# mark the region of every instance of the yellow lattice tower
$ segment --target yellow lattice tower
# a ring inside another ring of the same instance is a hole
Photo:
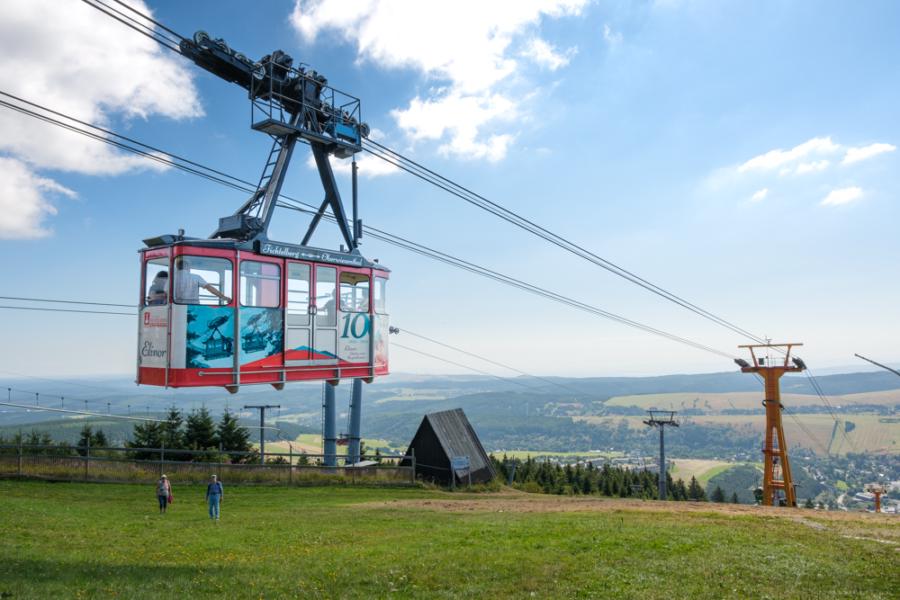
[[[762,505],[776,506],[781,504],[781,492],[785,506],[797,507],[795,492],[793,485],[781,415],[783,408],[780,397],[780,379],[786,372],[798,372],[805,369],[805,364],[798,358],[791,359],[791,348],[803,345],[799,343],[789,343],[744,345],[738,347],[750,349],[752,364],[742,359],[736,359],[736,363],[741,367],[742,372],[759,374],[763,379],[765,388],[763,404],[766,410],[765,440],[763,449],[764,461],[763,496]],[[770,352],[775,348],[785,356],[772,357]],[[766,356],[758,356],[760,349],[765,349]]]

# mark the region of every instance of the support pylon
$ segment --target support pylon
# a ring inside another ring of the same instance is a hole
[[[792,479],[781,415],[783,408],[780,397],[780,379],[786,372],[799,372],[805,370],[805,365],[800,358],[791,359],[791,348],[803,345],[799,343],[744,345],[738,347],[749,349],[752,361],[752,365],[743,359],[735,359],[742,372],[759,374],[763,379],[765,388],[763,404],[766,410],[765,440],[763,449],[764,461],[763,493],[762,504],[768,506],[778,506],[783,504],[790,507],[797,507],[796,497]],[[784,348],[784,357],[773,357],[767,352],[775,348]],[[756,356],[756,349],[766,348],[767,356]]]
[[[884,493],[885,489],[882,485],[878,484],[868,484],[865,489],[874,495],[874,505],[876,514],[881,512],[881,497]]]

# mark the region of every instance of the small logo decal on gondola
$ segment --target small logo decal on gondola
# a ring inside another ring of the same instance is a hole
[[[165,316],[159,317],[154,317],[149,311],[145,311],[143,321],[145,327],[154,327],[163,328],[167,327],[167,319]]]

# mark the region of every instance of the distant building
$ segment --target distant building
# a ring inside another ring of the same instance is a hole
[[[406,452],[406,457],[400,463],[404,466],[410,466],[414,454],[416,476],[449,485],[453,476],[456,484],[475,483],[485,483],[494,478],[495,474],[492,464],[475,432],[461,408],[425,415],[417,431]],[[451,469],[451,459],[456,459],[457,467],[462,463],[468,463],[468,468]]]

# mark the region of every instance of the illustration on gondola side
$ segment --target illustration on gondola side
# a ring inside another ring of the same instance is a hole
[[[137,365],[137,383],[170,387],[223,386],[235,392],[240,385],[266,383],[279,387],[288,381],[358,379],[367,381],[388,373],[386,288],[390,270],[362,256],[359,250],[362,227],[358,212],[356,162],[352,163],[353,218],[345,212],[329,157],[350,158],[360,151],[370,129],[361,120],[360,100],[328,86],[325,77],[309,68],[294,68],[292,57],[279,50],[255,62],[201,31],[180,45],[180,53],[212,73],[247,90],[251,104],[251,127],[274,139],[255,192],[233,214],[220,218],[218,227],[208,239],[189,237],[182,232],[145,239],[141,255],[141,305]],[[301,141],[309,145],[324,189],[324,200],[313,214],[305,233],[295,244],[269,240],[268,232],[295,147]],[[335,222],[343,242],[339,250],[311,247],[309,242],[323,218]]]

